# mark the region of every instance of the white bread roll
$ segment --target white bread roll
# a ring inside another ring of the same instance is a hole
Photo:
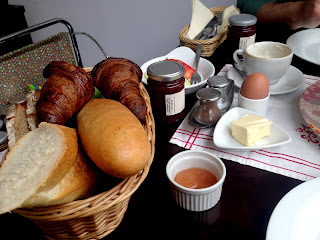
[[[82,152],[80,147],[75,161],[68,172],[58,184],[51,189],[46,191],[41,191],[35,194],[29,198],[23,203],[21,207],[25,208],[40,207],[61,204],[88,197],[92,194],[95,189],[95,186],[98,174],[96,167],[92,161]]]
[[[21,207],[22,203],[31,196],[38,192],[50,190],[62,180],[75,161],[78,151],[77,135],[76,130],[67,127],[54,124],[45,123],[41,123],[38,128],[28,133],[19,140],[13,147],[2,162],[0,169],[0,214]]]
[[[151,149],[150,142],[144,129],[140,122],[137,118],[130,110],[120,103],[116,101],[108,99],[92,99],[87,103],[77,115],[78,132],[83,146],[86,152],[99,168],[113,177],[126,178],[132,176],[142,170],[151,158]]]

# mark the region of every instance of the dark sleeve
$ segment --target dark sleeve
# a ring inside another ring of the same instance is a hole
[[[277,2],[277,0],[237,0],[237,7],[240,9],[241,13],[246,13],[251,14],[256,16],[258,12],[263,5],[267,3],[273,2]]]

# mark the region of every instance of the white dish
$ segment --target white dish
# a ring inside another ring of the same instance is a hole
[[[279,202],[275,208],[270,218],[267,229],[266,240],[296,240],[301,239],[316,240],[320,240],[320,178],[317,178],[303,183],[297,186],[287,193]]]
[[[230,123],[234,120],[239,118],[247,114],[254,114],[258,115],[258,114],[249,110],[239,107],[235,107],[226,112],[220,119],[217,124],[214,130],[213,137],[213,141],[214,145],[220,148],[226,149],[239,150],[245,150],[262,149],[274,147],[282,145],[290,142],[291,138],[289,134],[280,127],[280,126],[273,122],[270,127],[270,136],[265,137],[258,142],[256,146],[245,146],[240,143],[232,136],[231,131]]]
[[[300,70],[293,66],[290,66],[287,73],[284,77],[280,79],[278,83],[272,85],[271,84],[269,89],[270,95],[277,95],[289,93],[294,91],[300,88],[304,83],[305,79],[303,74]],[[233,66],[228,72],[227,75],[228,78],[234,80],[235,84],[236,87],[240,88],[244,79],[241,76],[236,70]]]
[[[167,54],[167,55],[155,58],[148,61],[141,66],[141,69],[143,73],[142,82],[147,85],[147,80],[144,75],[149,65],[155,62],[164,60],[168,58],[177,59],[182,61],[189,65],[191,67],[195,69],[195,52],[191,49],[187,47],[179,47]],[[195,92],[201,88],[206,84],[206,80],[211,76],[213,76],[215,72],[215,68],[213,64],[209,61],[201,57],[199,61],[198,70],[199,73],[202,79],[201,83],[194,84],[185,88],[185,92],[186,94],[190,94]]]
[[[300,31],[295,33],[288,38],[286,43],[293,49],[295,55],[307,61],[315,64],[320,65],[320,31],[319,27],[314,29],[309,29]]]

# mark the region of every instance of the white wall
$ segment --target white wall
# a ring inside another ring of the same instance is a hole
[[[192,0],[90,0],[9,0],[9,4],[24,5],[26,19],[29,26],[54,18],[62,18],[70,22],[76,32],[86,32],[93,36],[104,48],[108,56],[117,57],[125,57],[141,65],[145,62],[155,57],[161,56],[166,54],[179,45],[179,31],[191,22],[191,6]],[[83,36],[77,37],[84,66],[92,66],[104,58],[99,49],[87,38]],[[201,2],[209,8],[236,5],[236,0],[201,0]],[[63,25],[56,25],[48,30],[33,34],[33,40],[37,41],[58,31],[67,31]]]

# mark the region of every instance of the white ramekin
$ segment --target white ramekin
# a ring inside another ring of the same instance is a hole
[[[177,204],[183,208],[192,211],[204,211],[209,209],[215,206],[220,199],[222,190],[223,183],[225,179],[226,175],[226,169],[224,163],[216,156],[208,152],[192,150],[186,150],[175,155],[171,158],[167,164],[166,169],[166,173],[170,183],[170,191]],[[200,189],[193,189],[185,187],[175,182],[174,179],[175,175],[180,171],[192,167],[196,167],[203,168],[211,172],[217,177],[218,181],[217,183],[209,187]]]

